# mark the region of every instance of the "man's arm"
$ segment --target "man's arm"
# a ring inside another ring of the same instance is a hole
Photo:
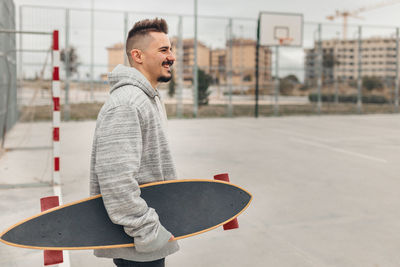
[[[172,236],[160,223],[158,216],[154,210],[148,207],[146,203],[140,196],[141,192],[136,177],[139,171],[142,151],[142,139],[140,119],[137,109],[126,105],[120,105],[108,111],[104,114],[97,130],[97,146],[95,172],[98,177],[99,184],[105,207],[112,222],[123,226],[126,233],[133,237],[137,251],[146,252],[157,250],[164,246]]]

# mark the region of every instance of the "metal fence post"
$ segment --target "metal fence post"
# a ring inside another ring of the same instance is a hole
[[[322,103],[321,94],[322,86],[323,66],[323,60],[322,49],[321,24],[318,24],[318,50],[317,55],[318,61],[317,68],[318,72],[317,87],[318,100],[317,101],[317,113],[320,114],[321,112]]]
[[[64,120],[67,121],[70,119],[70,113],[69,98],[70,76],[70,52],[71,52],[69,44],[69,40],[70,20],[70,9],[66,9],[65,12],[65,41],[64,56],[65,78],[65,95],[64,116]]]
[[[337,105],[339,102],[339,87],[337,78],[334,77],[334,84],[335,92],[334,103]]]
[[[193,79],[193,117],[195,118],[197,117],[198,109],[198,78],[197,51],[197,29],[198,31],[197,22],[197,0],[195,0],[194,3],[194,54]]]
[[[128,16],[129,16],[128,12],[124,12],[124,35],[123,40],[126,40],[127,39],[128,31]],[[128,59],[126,53],[124,53],[124,65],[128,65]]]
[[[259,41],[260,33],[260,15],[259,15],[257,23],[257,40],[256,44],[255,63],[255,118],[258,118],[259,108],[259,62],[259,53],[260,39]],[[270,67],[271,79],[272,77],[272,59],[271,62]]]
[[[276,46],[275,47],[275,79],[274,98],[274,115],[277,116],[279,115],[279,93],[280,82],[279,79],[279,45],[278,45]]]
[[[337,45],[339,41],[339,37],[338,35],[337,40],[335,40],[334,49],[334,61],[333,65],[334,75],[333,74],[334,80],[334,84],[335,94],[334,101],[336,105],[339,103],[339,78],[337,74],[337,70],[338,70],[336,62],[338,52],[336,51],[337,49]]]
[[[395,112],[398,113],[399,111],[399,29],[397,26],[396,31],[396,65],[395,84]]]
[[[23,76],[23,58],[22,54],[19,54],[19,64],[18,68],[19,74],[20,85],[22,88]],[[22,31],[23,31],[23,18],[22,14],[23,6],[19,6],[19,30]],[[23,47],[23,37],[21,33],[19,36],[19,47],[22,51]]]
[[[90,100],[93,101],[94,99],[94,91],[93,93],[94,87],[94,42],[94,0],[92,0],[91,3],[91,7],[90,20],[91,18],[90,27],[90,72]]]
[[[229,29],[228,34],[229,38],[228,40],[229,48],[228,52],[229,50],[228,75],[228,117],[232,117],[233,113],[232,101],[233,73],[233,31],[232,26],[233,28],[233,23],[232,18],[229,18],[229,22],[228,27]]]
[[[178,58],[177,81],[177,94],[177,117],[182,119],[183,115],[183,72],[184,68],[183,55],[183,17],[179,15],[178,30],[178,42],[177,46]]]
[[[362,41],[361,37],[362,33],[362,28],[360,25],[358,28],[358,69],[357,88],[358,92],[357,103],[357,111],[358,113],[362,113]]]

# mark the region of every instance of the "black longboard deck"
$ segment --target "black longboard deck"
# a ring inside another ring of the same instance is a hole
[[[0,241],[9,245],[28,248],[52,250],[94,249],[125,247],[134,246],[134,240],[124,232],[123,227],[112,223],[106,212],[101,195],[85,199],[48,210],[14,225],[0,235]],[[220,226],[235,218],[249,206],[252,198],[251,194],[242,188],[226,182],[210,180],[176,180],[141,185],[141,197],[147,202],[148,206],[155,209],[163,226],[174,235],[177,240],[205,232]]]

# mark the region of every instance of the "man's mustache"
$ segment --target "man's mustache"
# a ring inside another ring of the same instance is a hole
[[[174,61],[168,60],[165,61],[161,64],[164,65],[169,64],[167,65],[172,66],[174,63]]]

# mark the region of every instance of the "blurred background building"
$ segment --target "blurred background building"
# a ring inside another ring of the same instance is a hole
[[[125,45],[124,43],[117,43],[110,47],[107,47],[108,59],[108,72],[110,72],[119,64],[126,64],[126,60]]]
[[[358,58],[359,52],[359,43],[357,39],[349,40],[342,40],[338,39],[324,40],[321,42],[322,50],[323,81],[326,83],[332,83],[334,80],[349,81],[357,79],[359,66],[362,70],[362,76],[373,76],[385,80],[394,80],[396,76],[396,61],[397,57],[396,48],[396,38],[386,38],[374,37],[372,38],[366,38],[361,40],[361,62]],[[317,71],[318,66],[317,62],[318,46],[317,42],[312,49],[305,49],[305,82],[309,84],[315,83],[318,74]]]

